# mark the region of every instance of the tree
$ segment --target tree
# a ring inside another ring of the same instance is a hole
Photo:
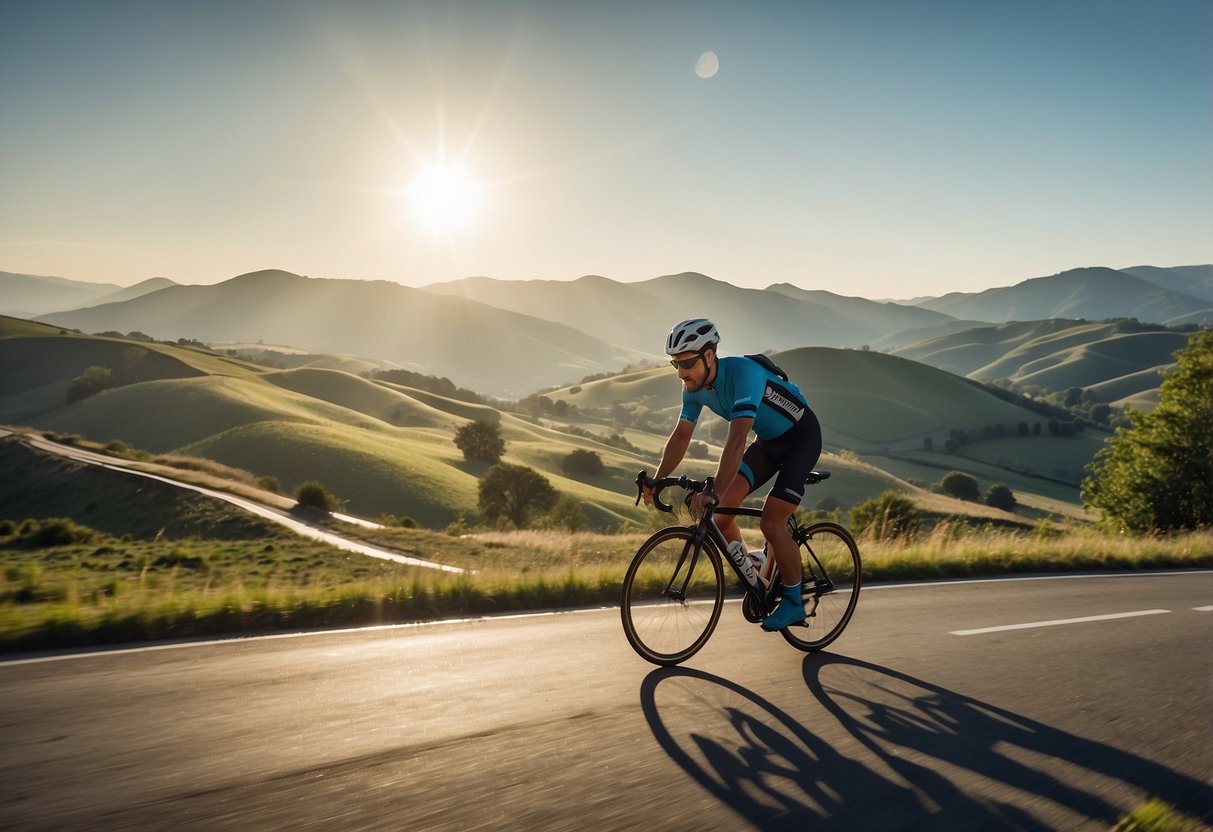
[[[491,521],[507,519],[519,528],[525,528],[532,516],[550,510],[556,502],[558,495],[556,491],[545,477],[532,469],[506,463],[497,463],[486,471],[479,484],[479,507],[485,518]]]
[[[981,497],[978,481],[972,476],[963,472],[953,470],[944,476],[940,483],[943,492],[959,499],[970,501],[976,501]]]
[[[592,475],[601,473],[603,469],[603,464],[600,456],[597,452],[584,449],[576,449],[564,457],[561,464],[562,469],[566,474],[571,476],[578,473]]]
[[[588,520],[580,500],[563,493],[547,516],[545,525],[555,528],[564,529],[571,533],[575,533],[584,530],[588,524]]]
[[[919,513],[912,501],[900,493],[890,490],[881,494],[879,498],[863,500],[851,510],[850,517],[851,530],[858,535],[870,532],[878,540],[892,539],[913,534],[919,530],[920,522]]]
[[[1213,526],[1213,329],[1193,333],[1185,347],[1175,353],[1177,368],[1166,374],[1159,390],[1159,403],[1152,412],[1129,411],[1130,427],[1117,429],[1087,467],[1091,475],[1082,482],[1081,493],[1085,503],[1102,511],[1105,522],[1124,531],[1151,532]]]
[[[501,435],[499,425],[480,420],[467,423],[457,430],[453,442],[463,453],[466,461],[480,460],[492,463],[498,462],[505,451],[506,442]]]
[[[1014,511],[1017,505],[1017,501],[1011,489],[1004,484],[998,483],[990,487],[987,491],[985,499],[987,505],[1010,512]]]

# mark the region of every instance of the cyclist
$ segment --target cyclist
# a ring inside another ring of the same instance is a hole
[[[761,623],[764,630],[777,631],[805,621],[799,552],[786,523],[803,498],[806,480],[821,455],[822,441],[819,422],[799,389],[765,356],[719,357],[716,350],[721,337],[711,320],[693,317],[678,324],[669,332],[665,349],[684,386],[681,414],[664,448],[655,479],[667,477],[683,460],[704,405],[729,422],[729,430],[715,476],[716,495],[693,494],[691,508],[701,513],[709,500],[717,499],[720,506],[735,507],[774,476],[776,480],[763,505],[760,527],[782,576],[782,599],[777,609]],[[728,540],[744,547],[740,531],[732,515],[716,515],[717,526]],[[643,487],[645,504],[651,504],[653,488]],[[745,444],[752,429],[758,438],[747,448]]]

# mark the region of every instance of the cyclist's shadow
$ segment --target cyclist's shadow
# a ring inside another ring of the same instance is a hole
[[[734,682],[694,669],[661,669],[648,674],[641,686],[641,706],[661,748],[711,794],[757,826],[778,819],[830,820],[830,828],[899,829],[921,822],[935,828],[982,828],[1048,829],[1050,825],[1020,808],[1036,797],[1052,803],[1074,821],[1113,822],[1122,810],[1095,793],[1061,781],[1048,772],[1050,759],[1094,773],[1105,794],[1142,790],[1197,816],[1206,811],[1213,794],[1207,785],[1152,761],[1111,746],[1087,740],[888,668],[839,656],[817,654],[804,659],[804,678],[832,739],[827,741],[765,698]],[[827,684],[822,675],[828,667],[839,677]]]

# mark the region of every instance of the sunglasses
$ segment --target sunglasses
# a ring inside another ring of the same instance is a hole
[[[701,360],[704,355],[704,351],[700,350],[694,357],[682,360],[671,360],[670,363],[673,368],[686,370],[693,368],[697,362]]]

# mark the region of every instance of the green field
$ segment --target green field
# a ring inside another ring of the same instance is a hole
[[[474,524],[478,515],[478,480],[488,466],[466,461],[453,444],[454,431],[474,418],[498,424],[508,445],[504,461],[540,470],[558,491],[579,500],[594,530],[607,531],[644,517],[633,504],[636,471],[653,470],[679,409],[680,385],[668,366],[636,371],[549,392],[547,398],[573,406],[560,416],[529,417],[328,368],[320,357],[297,369],[277,370],[194,347],[84,335],[11,318],[0,318],[0,362],[21,369],[0,381],[0,421],[107,443],[113,439],[154,454],[174,453],[208,458],[259,477],[274,477],[287,494],[306,480],[318,480],[354,514],[408,516],[427,528],[440,529],[462,516]],[[1062,513],[1078,514],[1077,483],[1105,435],[1092,431],[1066,438],[1035,436],[968,442],[956,455],[941,452],[950,432],[961,430],[974,437],[993,426],[1012,436],[1020,424],[1040,425],[1044,418],[967,380],[917,362],[865,350],[802,348],[774,356],[802,387],[821,420],[827,452],[854,451],[867,465],[826,453],[821,465],[835,471],[835,478],[809,492],[809,506],[828,498],[848,508],[889,488],[922,497],[907,481],[913,476],[933,483],[951,468],[973,472],[985,488],[997,481],[1011,486],[1025,507],[1069,503]],[[96,363],[132,371],[134,360],[139,374],[133,381],[69,404],[65,393],[71,380]],[[712,473],[720,439],[719,420],[706,415],[696,438],[708,444],[706,456],[687,460],[682,470],[697,476]],[[577,448],[598,453],[605,467],[599,475],[570,477],[563,472],[562,460]],[[972,505],[958,504],[952,512],[985,515]],[[924,441],[934,442],[935,453],[924,453]]]

